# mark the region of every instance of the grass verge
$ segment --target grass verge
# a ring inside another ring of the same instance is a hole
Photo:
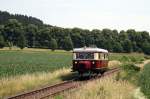
[[[136,99],[134,98],[139,99],[137,94],[140,94],[142,93],[140,92],[137,93],[137,89],[136,86],[135,86],[131,83],[126,80],[118,80],[117,82],[116,78],[116,74],[114,75],[108,76],[102,79],[101,79],[94,81],[88,83],[75,90],[71,90],[67,92],[64,92],[63,95],[59,95],[55,97],[52,98],[57,99]],[[135,95],[136,93],[136,97]]]
[[[69,79],[74,75],[70,73],[70,69],[66,69],[64,68],[59,70],[58,70],[51,73],[44,73],[46,72],[41,73],[27,74],[19,76],[12,77],[8,78],[4,78],[0,80],[0,98],[3,98],[7,96],[13,95],[17,93],[23,92],[24,91],[33,89],[38,88],[42,86],[51,84],[55,84],[64,80]]]

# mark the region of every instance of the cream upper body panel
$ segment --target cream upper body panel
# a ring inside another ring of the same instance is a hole
[[[93,58],[83,58],[83,59],[87,60],[85,59],[90,60],[108,60],[108,51],[104,49],[98,48],[77,48],[73,49],[73,59],[76,60],[82,60],[82,58],[81,59],[80,55],[83,56],[87,56],[88,52],[89,54],[90,56],[90,52],[92,57]]]

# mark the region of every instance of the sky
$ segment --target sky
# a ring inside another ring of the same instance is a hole
[[[143,31],[145,30],[150,32],[150,0],[0,0],[0,10],[3,11],[7,11],[13,14],[21,14],[36,17],[42,20],[44,23],[56,26],[67,28],[79,27],[80,28],[93,30],[91,29],[100,29],[107,28],[121,30],[134,29],[138,31]]]

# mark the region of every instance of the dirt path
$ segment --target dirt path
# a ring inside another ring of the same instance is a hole
[[[136,65],[142,69],[143,69],[144,65],[145,65],[150,62],[150,58],[149,60],[145,60],[143,63],[139,64]]]

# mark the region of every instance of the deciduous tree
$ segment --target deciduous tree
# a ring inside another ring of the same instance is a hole
[[[58,48],[57,41],[56,40],[52,38],[50,42],[50,45],[49,45],[52,51],[53,51]]]

